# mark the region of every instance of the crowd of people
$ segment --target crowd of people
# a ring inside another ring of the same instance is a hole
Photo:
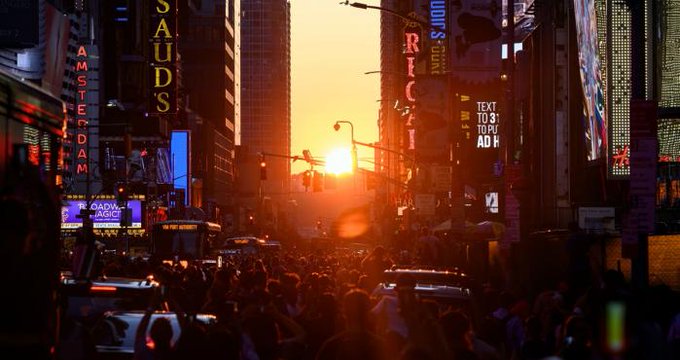
[[[641,294],[632,292],[620,272],[611,270],[602,275],[602,282],[575,290],[568,278],[536,296],[516,293],[501,286],[481,283],[473,289],[473,307],[463,308],[445,307],[429,299],[418,297],[414,290],[415,280],[406,276],[397,279],[396,295],[379,298],[371,295],[384,270],[405,259],[404,252],[378,246],[366,254],[355,252],[303,252],[288,249],[275,254],[238,256],[225,259],[221,267],[191,263],[186,267],[161,263],[151,258],[147,260],[116,256],[102,258],[101,274],[107,276],[145,277],[151,273],[161,284],[137,330],[134,359],[462,359],[543,359],[552,357],[563,359],[671,359],[680,357],[680,305],[677,294],[665,286],[656,286]],[[181,325],[181,335],[175,343],[171,342],[173,331],[166,318],[150,319],[157,303],[168,300]],[[195,314],[216,314],[216,323],[208,326],[196,320]],[[432,244],[431,234],[424,234],[423,245]],[[145,337],[149,328],[151,341]]]

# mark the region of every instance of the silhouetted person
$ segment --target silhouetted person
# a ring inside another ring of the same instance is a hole
[[[479,358],[473,350],[473,337],[470,320],[465,314],[459,311],[449,311],[442,315],[439,321],[446,342],[447,348],[453,359],[460,360],[475,360]]]
[[[369,321],[370,302],[368,294],[362,290],[355,289],[350,291],[343,297],[343,310],[346,321],[346,330],[333,337],[325,342],[317,354],[316,358],[320,360],[347,359],[362,359],[369,360],[386,359],[385,346],[384,342],[369,330],[370,326]]]

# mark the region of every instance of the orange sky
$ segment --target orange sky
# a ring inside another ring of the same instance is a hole
[[[309,149],[315,158],[323,158],[334,149],[340,147],[351,148],[351,135],[349,126],[345,123],[339,131],[334,131],[333,126],[337,120],[347,120],[353,123],[355,140],[368,143],[378,141],[377,121],[379,106],[379,74],[363,74],[367,71],[379,71],[379,10],[363,10],[339,4],[340,0],[291,0],[291,25],[292,117],[291,124],[292,138],[291,155],[301,155],[304,149]],[[373,158],[373,149],[358,146],[358,158]],[[292,173],[298,173],[309,168],[305,162],[299,161],[292,164]],[[359,167],[372,168],[374,164],[359,160]],[[364,3],[377,6],[379,1],[369,0]]]

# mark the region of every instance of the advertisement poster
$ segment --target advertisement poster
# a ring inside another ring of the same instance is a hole
[[[595,0],[574,0],[574,6],[575,20],[577,36],[580,75],[584,109],[586,152],[587,160],[596,160],[603,156],[607,147],[607,130],[604,95],[600,61],[598,53],[597,19],[594,7]]]
[[[451,31],[450,46],[452,47],[450,64],[451,64],[454,81],[471,84],[481,84],[497,79],[501,71],[501,57],[502,33],[501,28],[502,10],[501,0],[470,0],[451,3]]]

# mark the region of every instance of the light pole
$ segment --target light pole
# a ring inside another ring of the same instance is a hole
[[[354,138],[354,130],[353,123],[349,121],[346,121],[342,120],[340,121],[336,121],[336,122],[333,127],[335,131],[339,131],[341,123],[345,123],[350,125],[351,132],[352,152],[352,161],[353,171],[356,172],[358,168],[358,160],[356,142]]]

